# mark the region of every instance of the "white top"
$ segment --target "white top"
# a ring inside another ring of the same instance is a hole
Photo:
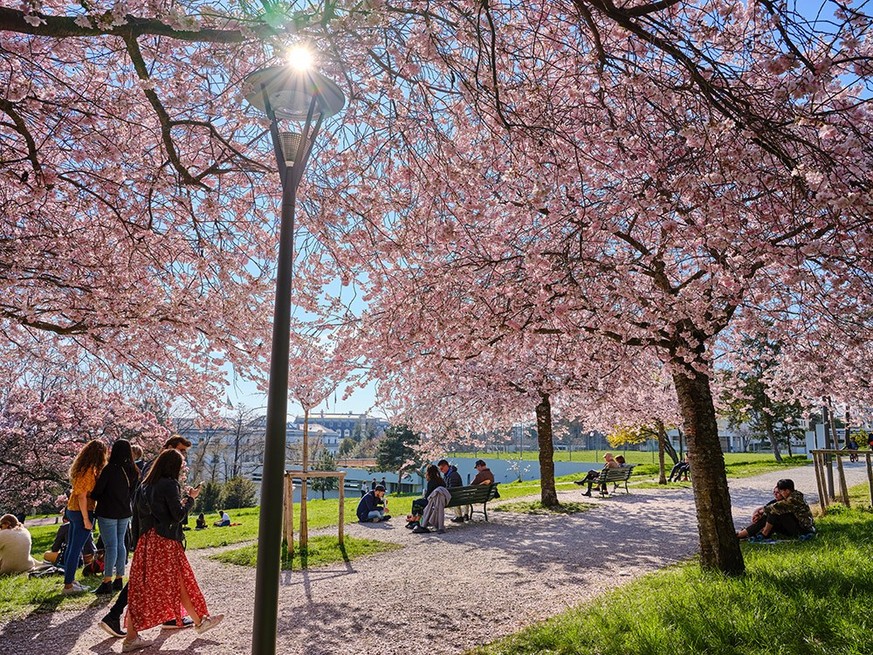
[[[23,527],[0,530],[0,574],[26,572],[38,564],[30,557],[31,543],[31,536],[28,530]]]

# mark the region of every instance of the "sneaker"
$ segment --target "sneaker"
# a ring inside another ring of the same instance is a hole
[[[117,578],[112,582],[112,587],[114,591],[122,591],[124,586],[124,582],[122,578]]]
[[[586,492],[585,491],[582,495],[587,497],[591,497],[592,495],[590,491]]]
[[[391,515],[386,514],[384,515],[383,515],[381,520],[384,521],[388,521],[392,518]]]
[[[409,521],[405,526],[405,528],[409,529],[413,529],[419,525],[417,521]]]
[[[111,595],[113,592],[113,586],[112,582],[104,581],[95,589],[93,593],[97,595]]]
[[[219,615],[203,617],[200,624],[195,626],[195,629],[198,634],[202,634],[217,626],[223,620],[224,616],[223,614],[217,614]]]
[[[464,522],[464,518],[461,516],[459,517],[455,517],[449,520],[452,522],[455,523],[460,523]]]
[[[71,595],[83,593],[89,590],[77,582],[73,582],[71,587],[68,588],[66,587],[63,588],[61,593],[64,595]]]
[[[120,618],[107,615],[102,618],[98,625],[102,629],[110,635],[119,638],[126,636],[126,632],[121,628],[120,622]]]
[[[370,519],[370,522],[375,523],[377,523],[381,521],[382,519],[378,517],[377,517]]]
[[[162,628],[167,629],[180,629],[189,628],[195,625],[193,621],[190,617],[186,616],[182,618],[182,624],[180,625],[174,620],[169,621],[162,624]]]
[[[152,642],[143,639],[139,636],[131,641],[126,640],[123,642],[121,652],[132,652],[138,650],[144,649],[152,644]]]
[[[413,527],[412,533],[417,534],[422,534],[429,533],[431,532],[429,528],[420,525],[414,528]]]

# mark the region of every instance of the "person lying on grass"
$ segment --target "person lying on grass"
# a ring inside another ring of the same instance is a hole
[[[774,533],[778,533],[788,537],[795,537],[815,532],[812,513],[801,492],[795,490],[794,482],[790,479],[782,479],[777,482],[774,492],[775,500],[756,510],[751,525],[737,532],[738,539],[755,538],[759,535],[763,538],[768,538]]]

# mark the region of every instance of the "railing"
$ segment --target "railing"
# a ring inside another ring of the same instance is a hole
[[[867,476],[871,505],[873,505],[873,459],[873,452],[869,451],[860,452],[856,450],[817,449],[809,451],[813,456],[816,480],[823,515],[831,503],[837,499],[829,494],[828,473],[831,468],[833,459],[836,460],[839,483],[839,494],[844,505],[849,508],[850,504],[848,489],[843,462],[843,458],[847,456],[857,458],[864,457],[866,461]]]

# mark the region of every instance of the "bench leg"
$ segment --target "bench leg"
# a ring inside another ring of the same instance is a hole
[[[487,503],[483,504],[483,512],[485,519],[486,522],[488,522],[487,507]]]

